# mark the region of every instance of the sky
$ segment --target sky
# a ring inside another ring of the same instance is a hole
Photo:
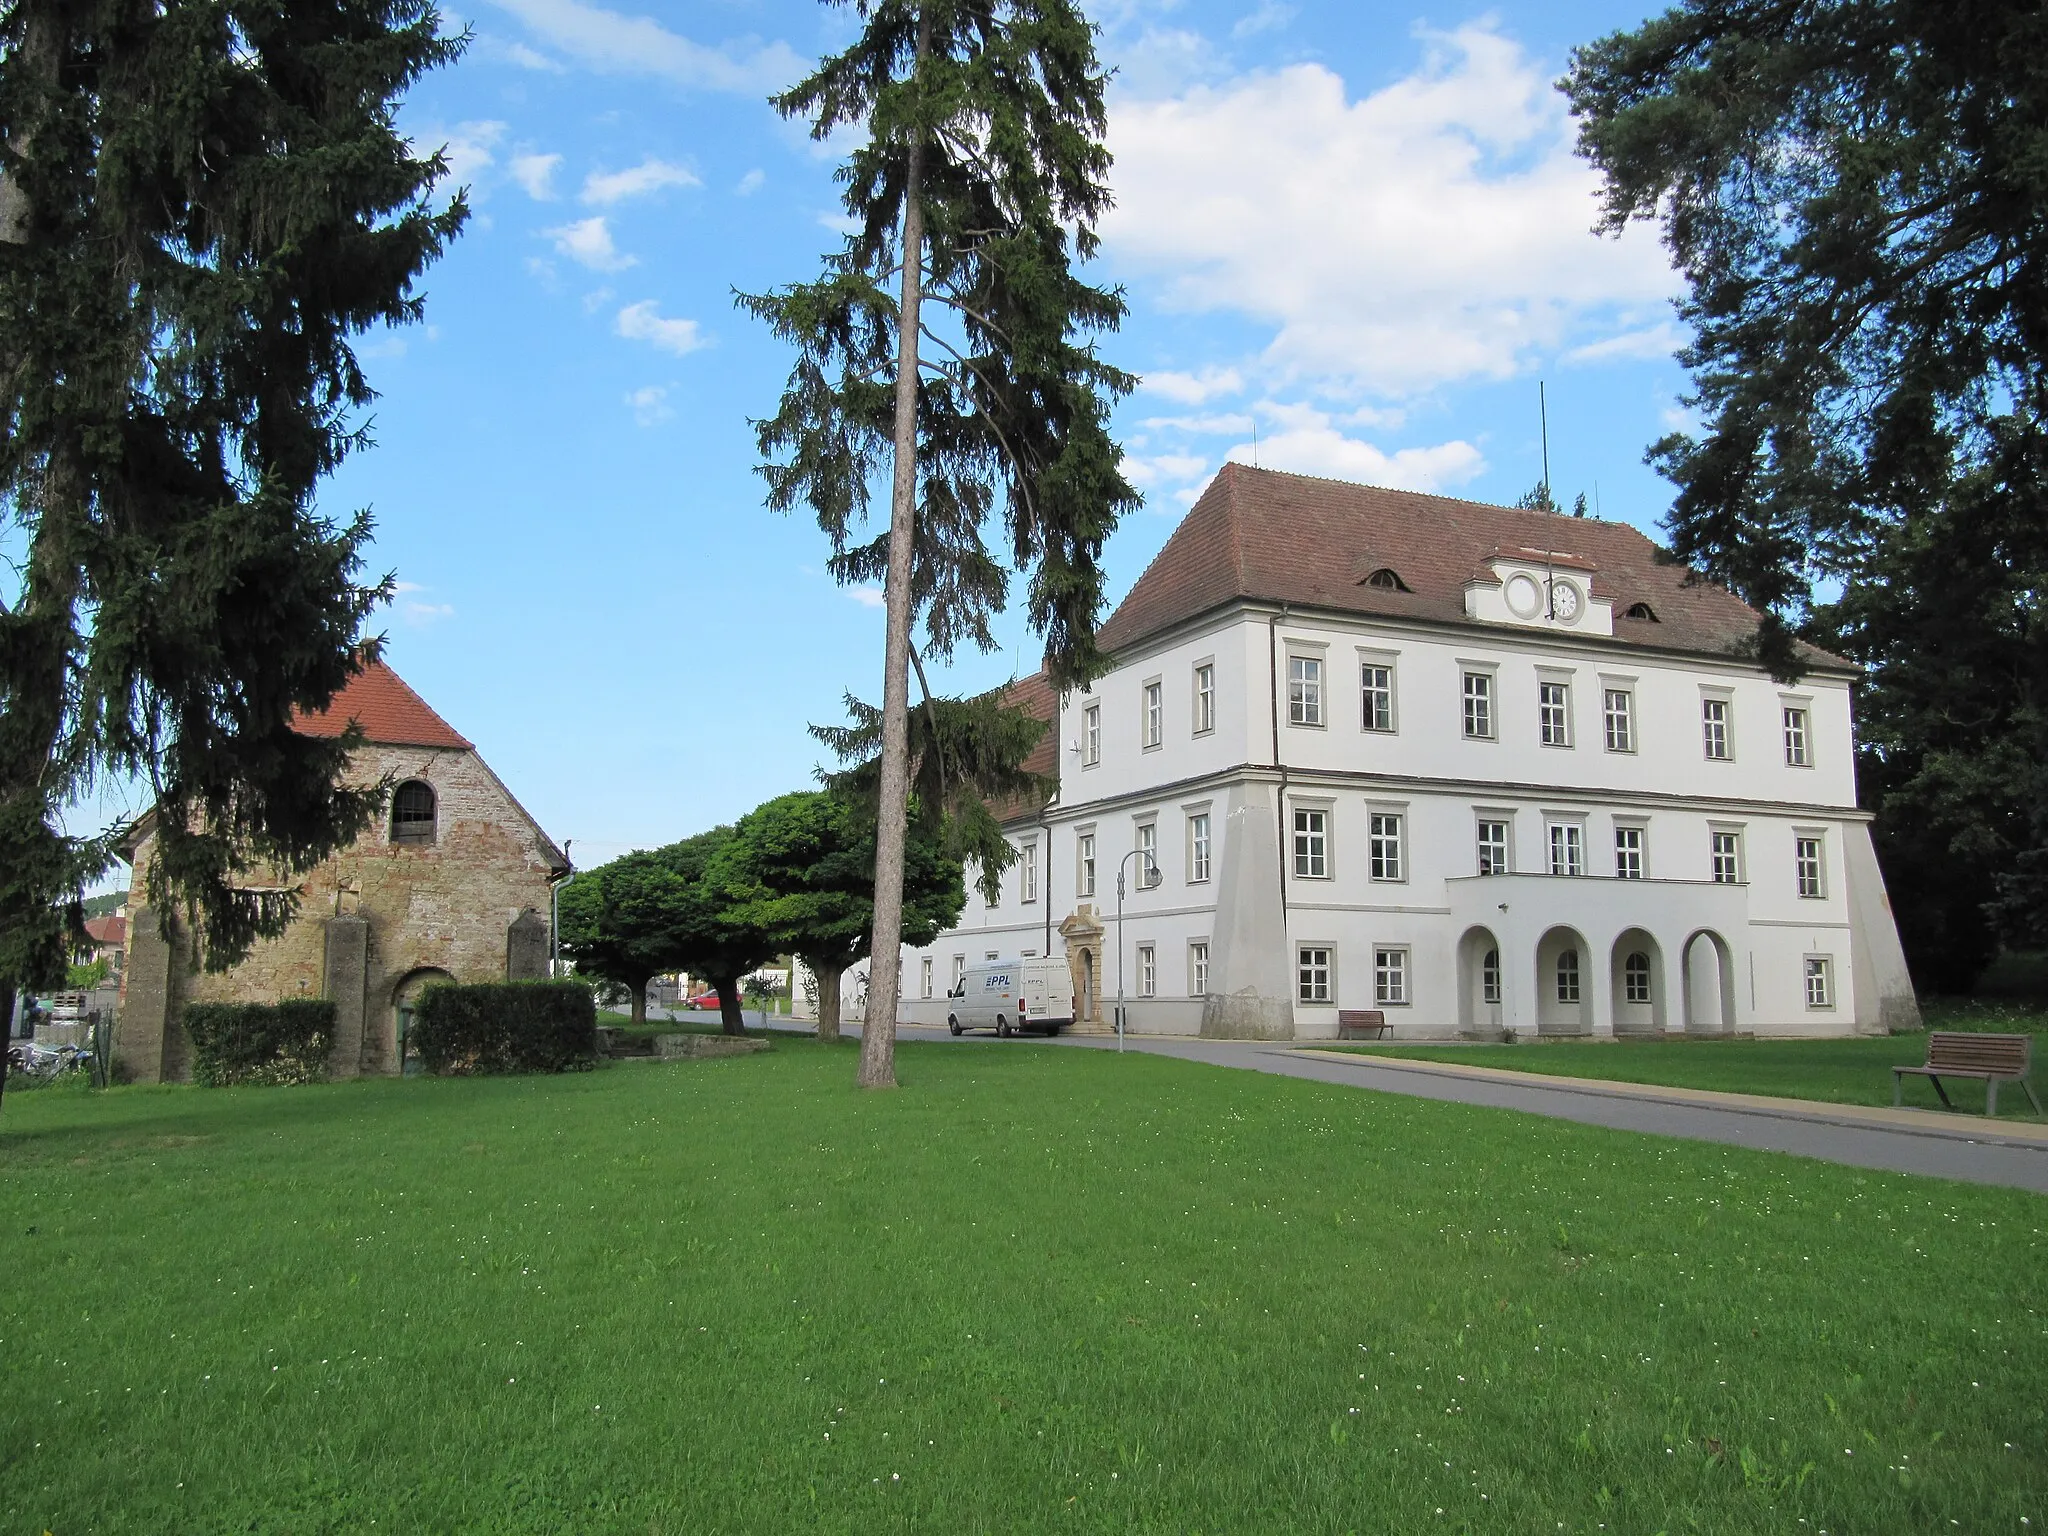
[[[424,323],[363,339],[375,441],[326,487],[322,509],[338,518],[367,506],[378,524],[372,566],[400,583],[382,627],[393,666],[482,753],[549,833],[584,867],[731,820],[765,798],[811,784],[822,753],[806,725],[843,720],[842,696],[880,697],[881,594],[834,585],[814,522],[765,510],[750,420],[773,413],[791,357],[732,297],[811,277],[838,242],[837,152],[775,115],[766,98],[851,37],[852,11],[807,0],[709,0],[643,9],[626,0],[462,0],[447,20],[474,35],[464,59],[414,88],[400,122],[422,151],[442,146],[475,211],[468,229],[424,279]],[[1354,0],[1095,0],[1110,88],[1113,209],[1092,279],[1126,288],[1131,317],[1102,351],[1145,381],[1114,418],[1144,508],[1123,522],[1105,552],[1112,600],[1122,597],[1224,460],[1506,502],[1542,478],[1537,382],[1547,389],[1551,478],[1557,494],[1656,533],[1670,487],[1642,464],[1646,445],[1684,422],[1674,279],[1653,229],[1596,236],[1596,183],[1554,84],[1574,46],[1644,19],[1641,4],[1360,5]],[[1001,652],[956,657],[944,687],[972,691],[1036,669],[1040,649],[1015,611],[1000,622]]]

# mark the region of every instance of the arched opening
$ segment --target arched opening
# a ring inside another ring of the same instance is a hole
[[[1406,592],[1411,590],[1398,573],[1390,567],[1381,567],[1374,570],[1364,578],[1363,585],[1382,590]]]
[[[1536,961],[1537,1017],[1539,1035],[1582,1035],[1591,1033],[1591,978],[1587,965],[1588,947],[1583,937],[1571,928],[1561,927],[1550,929],[1538,944]]]
[[[398,785],[393,794],[391,806],[390,839],[393,844],[431,845],[436,839],[437,804],[435,792],[429,784],[419,780],[408,780]]]
[[[1661,948],[1647,931],[1630,928],[1616,939],[1611,955],[1610,982],[1615,1034],[1620,1035],[1659,1035],[1665,1028],[1665,985]]]
[[[1733,1034],[1735,1026],[1733,956],[1724,939],[1710,930],[1701,930],[1688,939],[1682,957],[1682,980],[1685,1003],[1685,1032],[1708,1035]]]
[[[1648,602],[1637,602],[1630,605],[1622,612],[1621,618],[1653,623],[1661,622]]]
[[[1499,942],[1492,932],[1482,927],[1473,927],[1461,938],[1458,949],[1459,999],[1459,1027],[1461,1033],[1471,1035],[1493,1035],[1502,1029],[1505,1016],[1504,975]]]
[[[414,970],[403,977],[393,989],[391,1015],[391,1058],[401,1073],[419,1071],[418,1059],[409,1053],[408,1044],[420,996],[431,986],[454,983],[456,978],[444,970],[430,967]]]

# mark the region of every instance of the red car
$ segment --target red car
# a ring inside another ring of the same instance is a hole
[[[720,1008],[720,1000],[718,992],[714,989],[700,994],[688,1002],[687,1006],[693,1009],[715,1011]]]

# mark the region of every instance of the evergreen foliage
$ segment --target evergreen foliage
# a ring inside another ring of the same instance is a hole
[[[318,482],[364,441],[359,414],[374,397],[349,340],[368,327],[418,319],[414,282],[465,220],[464,202],[429,204],[442,159],[416,156],[393,122],[396,99],[416,78],[459,53],[428,0],[329,0],[291,6],[220,0],[78,6],[62,0],[0,0],[0,509],[23,551],[0,595],[0,989],[60,972],[69,898],[108,861],[111,838],[67,838],[60,812],[104,778],[141,777],[156,791],[157,856],[146,877],[152,907],[195,923],[210,967],[224,967],[292,918],[294,873],[353,837],[375,811],[380,790],[337,782],[355,742],[296,735],[293,712],[325,706],[369,653],[361,626],[389,586],[359,580],[369,520],[330,521],[315,509]]]
[[[559,890],[560,951],[574,962],[579,973],[624,987],[630,997],[633,1024],[645,1023],[646,986],[653,977],[686,967],[681,935],[693,910],[687,884],[660,852],[637,851],[578,875]]]
[[[335,1038],[336,1008],[331,1000],[295,998],[273,1004],[231,1003],[188,1004],[183,1011],[183,1024],[193,1044],[193,1081],[213,1087],[243,1084],[287,1085],[323,1081]]]
[[[587,1071],[596,1066],[598,1044],[595,1001],[588,987],[574,982],[519,982],[464,985],[450,984],[428,987],[421,995],[408,1041],[430,1072],[439,1075],[485,1075]]]
[[[2038,944],[2048,932],[2048,673],[2039,597],[2048,581],[2048,239],[2039,212],[2048,202],[2048,14],[2023,0],[1688,0],[1647,23],[1577,50],[1564,87],[1581,122],[1581,147],[1606,176],[1605,226],[1656,219],[1690,289],[1680,309],[1695,335],[1685,352],[1703,430],[1656,443],[1650,457],[1679,487],[1669,526],[1675,552],[1765,611],[1754,653],[1782,677],[1800,670],[1802,637],[1839,651],[1867,668],[1859,772],[1909,956],[1921,982],[1966,983],[1997,937]]]

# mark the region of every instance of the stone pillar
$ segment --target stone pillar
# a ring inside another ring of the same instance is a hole
[[[156,1084],[165,1080],[166,1038],[174,1027],[171,1018],[174,988],[174,945],[161,934],[156,914],[149,907],[136,907],[131,913],[128,952],[115,1037],[115,1054],[132,1082]]]
[[[347,912],[325,919],[325,959],[323,996],[336,1004],[335,1042],[330,1057],[330,1074],[339,1078],[359,1075],[363,1067],[367,1002],[369,922],[357,912]]]
[[[528,908],[522,912],[507,926],[506,979],[510,981],[542,980],[548,976],[550,952],[550,935],[548,923],[534,909]]]
[[[1209,991],[1204,1000],[1201,1033],[1204,1038],[1281,1039],[1293,1038],[1293,966],[1280,891],[1280,860],[1273,785],[1256,782],[1235,786],[1227,794],[1222,855],[1218,861],[1217,901],[1210,943]]]

